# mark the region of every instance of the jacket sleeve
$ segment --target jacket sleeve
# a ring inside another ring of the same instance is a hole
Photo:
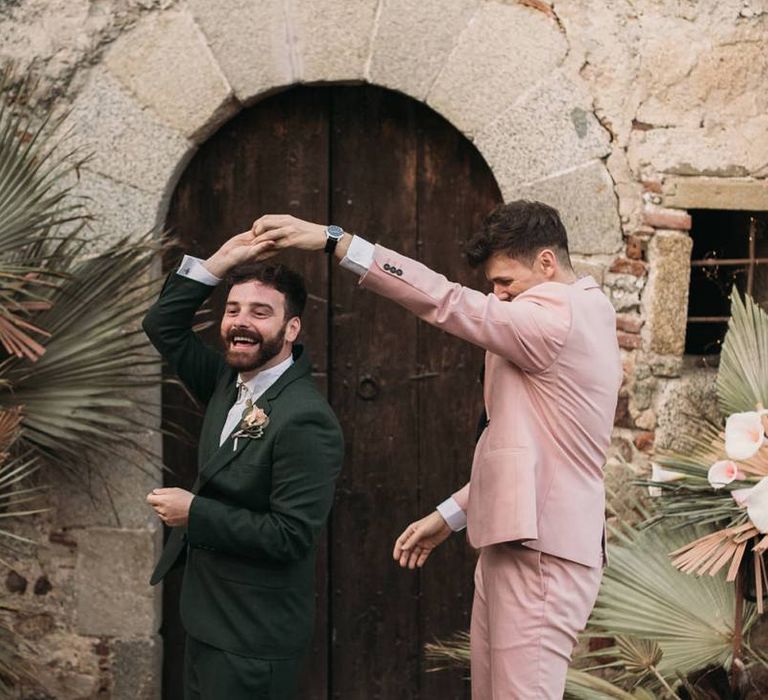
[[[191,503],[188,526],[189,543],[194,547],[205,547],[239,556],[268,557],[282,562],[295,561],[305,556],[314,543],[326,520],[332,504],[335,484],[343,459],[343,439],[339,424],[327,408],[318,406],[316,410],[305,410],[280,429],[273,452],[272,484],[269,511],[257,512],[243,507],[229,505],[210,498],[196,496]]]
[[[198,400],[207,403],[213,393],[220,373],[227,368],[222,355],[205,345],[192,329],[195,313],[212,292],[213,287],[172,272],[168,277],[159,297],[143,319],[142,326],[150,341],[173,371]]]
[[[546,370],[557,358],[570,330],[571,315],[568,295],[558,291],[556,285],[544,284],[529,290],[512,301],[502,301],[492,294],[484,294],[452,282],[418,262],[380,246],[376,246],[373,263],[360,282],[362,286],[393,300],[432,325],[503,357],[527,372],[540,372]]]

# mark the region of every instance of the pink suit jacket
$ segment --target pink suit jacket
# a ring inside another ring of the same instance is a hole
[[[452,496],[467,514],[468,539],[475,548],[516,540],[534,549],[589,566],[600,566],[603,558],[604,516],[605,505],[603,469],[613,423],[622,371],[616,332],[614,309],[591,276],[569,285],[552,282],[540,284],[507,302],[452,282],[412,259],[376,245],[373,263],[359,284],[393,300],[436,327],[486,349],[484,397],[489,423],[476,447],[470,482]]]

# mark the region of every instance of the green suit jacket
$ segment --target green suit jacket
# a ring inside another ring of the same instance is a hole
[[[271,659],[294,657],[304,652],[312,636],[314,617],[314,569],[316,542],[332,504],[335,481],[343,461],[343,438],[337,419],[310,376],[311,364],[301,345],[294,347],[294,363],[255,403],[270,416],[262,438],[229,438],[219,447],[219,438],[228,412],[235,400],[237,372],[226,364],[221,354],[206,346],[192,330],[193,315],[214,288],[172,272],[142,326],[155,347],[196,398],[207,405],[198,445],[198,474],[187,528],[174,528],[151,579],[153,586],[172,568],[186,560],[180,603],[182,621],[188,634],[215,647],[238,654]]]

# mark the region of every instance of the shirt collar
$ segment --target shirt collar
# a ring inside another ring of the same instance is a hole
[[[262,394],[287,370],[294,364],[292,353],[287,359],[277,365],[263,370],[246,382],[243,382],[242,377],[238,374],[237,383],[238,390],[244,383],[247,397],[255,401]]]

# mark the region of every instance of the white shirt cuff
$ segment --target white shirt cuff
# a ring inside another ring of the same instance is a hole
[[[198,258],[189,255],[185,255],[177,271],[177,274],[194,280],[210,286],[216,286],[221,282],[221,278],[214,275],[205,268],[202,260]]]
[[[364,275],[370,268],[373,262],[375,246],[361,237],[354,235],[345,256],[340,262],[341,267],[355,273],[360,276]]]
[[[455,499],[450,497],[437,506],[437,510],[449,526],[454,532],[462,530],[466,527],[467,519],[465,511],[461,509]]]

